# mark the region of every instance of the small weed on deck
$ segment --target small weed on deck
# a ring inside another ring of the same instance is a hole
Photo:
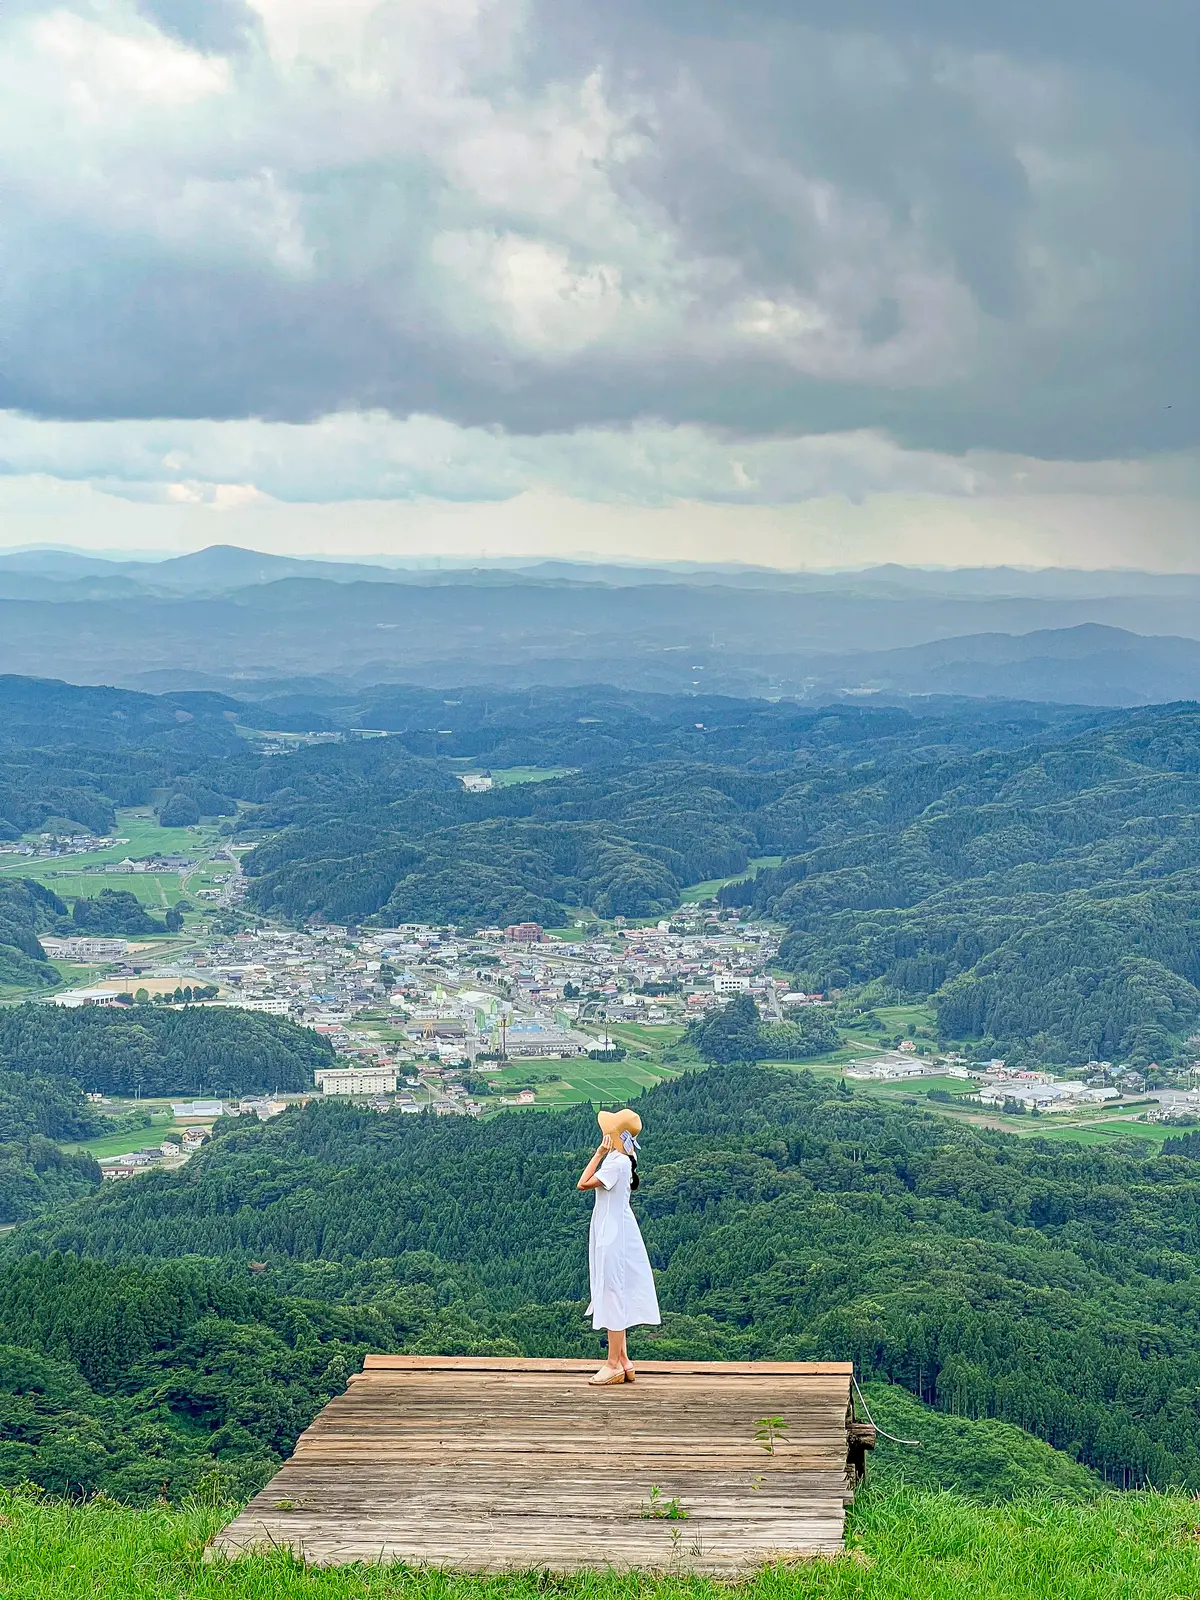
[[[201,1558],[205,1542],[234,1512],[195,1507],[130,1510],[104,1500],[80,1507],[0,1492],[0,1591],[7,1600],[358,1600],[535,1600],[550,1594],[569,1600],[934,1600],[1183,1600],[1200,1592],[1200,1533],[1196,1503],[1183,1496],[1147,1494],[1112,1495],[1075,1505],[1037,1497],[986,1508],[950,1494],[923,1494],[902,1490],[863,1493],[851,1519],[848,1555],[834,1560],[771,1568],[743,1583],[727,1585],[687,1576],[599,1573],[560,1578],[538,1573],[475,1578],[451,1572],[381,1567],[306,1569],[285,1551],[205,1565]]]

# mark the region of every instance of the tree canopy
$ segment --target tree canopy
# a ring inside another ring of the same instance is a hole
[[[13,1073],[68,1079],[87,1090],[119,1095],[232,1094],[266,1090],[295,1091],[312,1089],[314,1069],[333,1064],[333,1047],[321,1035],[281,1018],[230,1007],[185,1006],[181,1009],[148,1006],[67,1008],[41,1005],[23,1005],[0,1009],[0,1068]]]

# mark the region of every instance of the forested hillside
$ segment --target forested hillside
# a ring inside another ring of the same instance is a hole
[[[638,1349],[661,1356],[854,1359],[864,1376],[888,1379],[946,1412],[1019,1424],[1117,1484],[1200,1482],[1200,1421],[1190,1398],[1199,1387],[1200,1163],[1130,1145],[1100,1152],[959,1129],[929,1115],[891,1108],[803,1074],[735,1066],[687,1075],[644,1096],[643,1183],[636,1201],[669,1315],[660,1334],[638,1333]],[[369,1335],[414,1350],[590,1354],[597,1344],[583,1317],[588,1201],[573,1184],[596,1135],[591,1113],[504,1115],[479,1125],[460,1119],[386,1117],[352,1107],[311,1104],[263,1126],[228,1125],[181,1173],[151,1175],[28,1223],[7,1244],[14,1274],[30,1256],[46,1256],[54,1273],[68,1272],[56,1251],[131,1266],[188,1257],[222,1278],[339,1309],[366,1306],[379,1321]],[[169,1409],[194,1405],[195,1379],[164,1392]],[[69,1316],[53,1340],[37,1332],[48,1354],[72,1351]],[[153,1364],[120,1381],[137,1386],[153,1381]]]
[[[1174,1058],[1200,1018],[1200,711],[1189,706],[1131,715],[1065,740],[895,771],[858,790],[858,821],[811,826],[793,857],[748,888],[724,890],[725,900],[745,901],[790,925],[782,956],[815,981],[843,984],[879,981],[904,997],[935,996],[943,1037],[982,1040],[982,1050],[1043,1060],[1127,1059],[1138,1065]]]
[[[58,980],[58,974],[47,960],[38,936],[55,928],[67,915],[67,907],[59,898],[41,885],[27,879],[0,879],[0,985],[18,985],[32,988],[53,986]]]
[[[117,1095],[234,1094],[259,1090],[295,1091],[312,1089],[313,1071],[334,1061],[333,1048],[323,1036],[279,1017],[223,1007],[160,1008],[143,1005],[115,1008],[61,1008],[56,1006],[25,1005],[0,1009],[0,1071],[67,1078],[91,1091]]]
[[[312,1089],[314,1070],[334,1062],[333,1050],[324,1037],[279,1018],[235,1009],[138,1005],[118,1008],[79,1009],[27,1004],[0,1008],[0,1224],[24,1221],[58,1202],[93,1192],[102,1180],[93,1155],[60,1148],[123,1129],[87,1104],[85,1090],[120,1096],[219,1095]]]
[[[63,1077],[0,1069],[0,1223],[16,1223],[45,1210],[48,1206],[93,1192],[102,1180],[98,1164],[89,1153],[65,1151],[60,1144],[96,1136],[111,1126],[90,1109],[77,1084]]]
[[[580,770],[553,781],[471,795],[452,784],[437,789],[427,783],[397,798],[380,755],[357,756],[348,794],[317,779],[314,766],[337,770],[340,746],[307,753],[295,765],[296,782],[275,793],[254,821],[283,831],[246,858],[254,905],[292,917],[451,922],[476,926],[528,917],[544,922],[562,920],[564,907],[589,906],[602,915],[654,916],[675,906],[683,885],[741,873],[756,854],[788,853],[807,838],[807,822],[828,826],[836,810],[848,826],[862,808],[858,791],[883,775],[949,753],[974,751],[980,736],[979,718],[950,707],[942,718],[923,719],[892,709],[801,712],[794,707],[702,699],[630,706],[630,697],[597,691],[588,716],[563,723],[561,704],[549,703],[542,728],[507,732],[505,759],[578,763]],[[993,708],[984,721],[997,748],[1018,746],[1043,734],[1046,724],[1027,708]],[[444,741],[446,751],[490,743],[500,729],[468,725]]]
[[[256,1286],[247,1275],[200,1264],[120,1268],[56,1257],[46,1262],[31,1259],[0,1269],[0,1484],[32,1482],[58,1494],[104,1492],[135,1503],[183,1497],[201,1485],[225,1498],[248,1494],[265,1480],[325,1400],[342,1389],[366,1349],[394,1343],[396,1334],[385,1313],[282,1298]]]

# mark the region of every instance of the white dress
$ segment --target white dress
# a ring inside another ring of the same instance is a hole
[[[607,1155],[595,1174],[601,1186],[595,1190],[589,1242],[589,1267],[591,1300],[587,1309],[596,1330],[622,1330],[636,1325],[659,1324],[661,1320],[651,1265],[630,1202],[632,1166],[629,1156],[615,1151]]]

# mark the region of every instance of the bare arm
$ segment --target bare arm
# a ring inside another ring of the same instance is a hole
[[[596,1176],[597,1170],[605,1158],[615,1147],[610,1136],[606,1135],[578,1180],[577,1189],[582,1191],[593,1190],[602,1186]]]

